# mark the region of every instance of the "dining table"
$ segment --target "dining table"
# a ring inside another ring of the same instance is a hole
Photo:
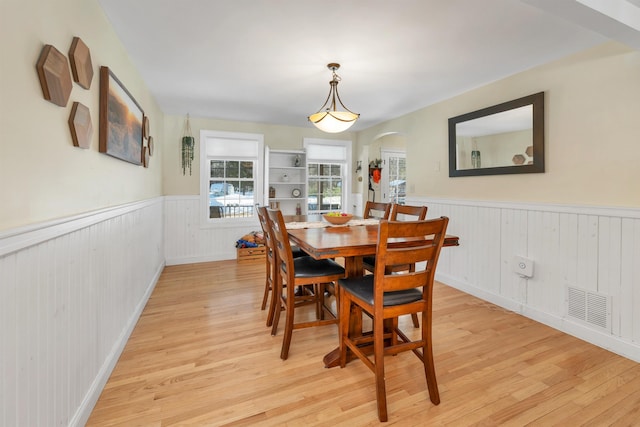
[[[284,217],[290,242],[298,247],[315,259],[323,259],[344,258],[345,277],[359,277],[364,274],[363,257],[376,255],[379,219],[366,219],[354,217],[347,223],[343,225],[332,225],[323,221],[321,215],[290,215]],[[336,348],[323,357],[323,361],[326,368],[339,366],[340,350]],[[443,247],[459,246],[459,237],[454,235],[446,235]],[[355,316],[361,321],[356,321],[349,326],[352,331],[361,331],[362,327],[361,317]]]

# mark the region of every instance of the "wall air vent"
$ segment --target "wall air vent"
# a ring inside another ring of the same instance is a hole
[[[578,320],[605,330],[611,332],[611,297],[607,295],[597,293],[574,287],[567,287],[567,317]]]

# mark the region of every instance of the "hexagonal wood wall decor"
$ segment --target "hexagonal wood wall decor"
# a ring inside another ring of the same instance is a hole
[[[143,138],[146,139],[150,136],[149,135],[150,125],[148,116],[145,115],[143,119],[143,129],[142,127],[143,133]]]
[[[89,108],[78,102],[74,102],[72,108],[70,116],[68,121],[73,141],[74,146],[86,149],[90,148],[92,135],[93,131]]]
[[[44,98],[59,106],[66,107],[72,88],[72,82],[67,59],[61,52],[51,45],[45,45],[42,50],[36,66]]]
[[[528,157],[533,157],[533,146],[531,145],[526,148],[525,153]]]
[[[90,88],[94,72],[89,49],[83,41],[78,37],[74,37],[69,52],[69,57],[74,81],[82,87],[86,89]]]
[[[514,165],[522,165],[524,164],[526,160],[524,156],[521,154],[517,154],[513,156],[512,161]]]
[[[149,160],[150,160],[149,156],[150,156],[148,147],[143,147],[142,156],[142,162],[144,167],[147,168],[149,167]]]

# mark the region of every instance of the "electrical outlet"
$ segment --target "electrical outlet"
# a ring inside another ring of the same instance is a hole
[[[534,261],[530,259],[520,256],[514,256],[513,261],[512,267],[514,272],[522,277],[529,278],[533,277]]]

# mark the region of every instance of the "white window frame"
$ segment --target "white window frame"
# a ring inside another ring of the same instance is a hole
[[[264,136],[260,134],[205,130],[200,130],[200,199],[202,224],[206,227],[219,226],[234,226],[257,223],[257,216],[236,218],[209,218],[209,188],[210,176],[209,161],[214,160],[254,160],[256,166],[254,172],[255,179],[254,190],[254,202],[259,205],[264,198]],[[219,151],[225,147],[233,146],[234,142],[239,142],[255,144],[254,154],[246,155],[235,153],[228,155],[210,155],[210,151]]]
[[[353,213],[350,203],[351,195],[352,167],[352,140],[334,140],[311,138],[304,138],[303,145],[307,152],[306,161],[307,163],[327,163],[342,164],[343,175],[342,208],[343,211]],[[308,145],[317,145],[345,147],[346,157],[343,161],[336,161],[336,159],[322,159],[309,157]]]

